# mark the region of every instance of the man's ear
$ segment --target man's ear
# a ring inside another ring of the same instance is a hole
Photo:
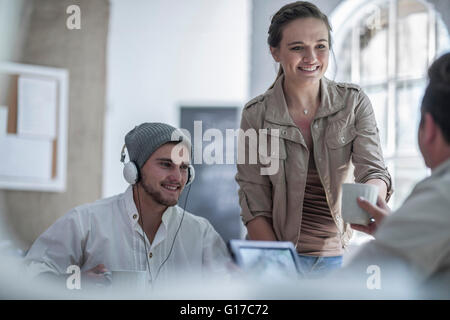
[[[279,48],[270,46],[270,50],[273,58],[276,62],[280,62],[279,55]]]
[[[434,143],[434,142],[437,137],[438,131],[438,127],[436,123],[430,113],[429,114],[428,112],[424,114],[423,135],[424,141],[425,143],[430,144]]]

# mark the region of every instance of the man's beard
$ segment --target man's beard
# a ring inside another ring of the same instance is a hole
[[[145,183],[145,181],[144,176],[140,184],[146,193],[148,195],[156,202],[162,205],[167,206],[173,206],[177,204],[178,203],[178,199],[175,200],[171,199],[165,199],[160,191],[154,190],[149,184]]]

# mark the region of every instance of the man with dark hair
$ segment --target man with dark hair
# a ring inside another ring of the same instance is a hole
[[[377,207],[362,199],[358,199],[358,205],[370,214],[375,221],[367,226],[351,225],[354,229],[374,235],[376,240],[369,242],[352,261],[351,265],[378,265],[382,275],[394,270],[398,271],[391,279],[400,279],[408,273],[413,281],[426,282],[432,281],[437,279],[448,288],[450,277],[450,54],[445,54],[433,63],[429,70],[429,83],[424,95],[421,108],[421,118],[418,134],[418,143],[426,165],[432,170],[432,175],[419,182],[401,207],[391,215],[388,207],[382,199],[378,199]]]
[[[189,139],[178,129],[163,123],[143,123],[132,130],[125,136],[125,145],[122,150],[121,161],[125,160],[125,146],[128,151],[130,161],[124,165],[124,178],[131,184],[124,193],[75,208],[59,219],[34,242],[25,259],[32,276],[48,274],[58,277],[66,277],[67,267],[75,265],[80,268],[83,276],[81,282],[87,279],[95,283],[105,283],[110,271],[146,271],[149,282],[175,280],[179,280],[188,277],[226,271],[226,264],[229,259],[228,251],[223,240],[206,219],[189,213],[176,205],[183,188],[192,182],[194,177],[193,167],[189,163],[192,148]]]

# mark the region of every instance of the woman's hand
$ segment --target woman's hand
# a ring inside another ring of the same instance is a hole
[[[369,184],[373,185],[378,186],[379,190],[379,195],[383,200],[386,199],[387,193],[387,186],[385,182],[383,180],[379,179],[370,179],[372,180],[368,180],[365,184]]]
[[[250,240],[276,241],[277,241],[271,222],[269,218],[263,216],[259,216],[248,222],[246,226],[248,232],[248,236]]]

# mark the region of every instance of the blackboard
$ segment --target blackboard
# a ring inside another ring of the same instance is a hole
[[[238,200],[238,186],[235,180],[236,168],[237,137],[230,145],[231,139],[226,139],[226,129],[236,131],[239,127],[239,107],[186,107],[182,106],[180,110],[181,120],[180,128],[189,131],[194,150],[207,150],[211,150],[214,143],[219,142],[213,137],[210,142],[203,139],[205,132],[209,129],[219,129],[223,138],[223,164],[206,164],[203,158],[192,159],[201,164],[192,161],[195,169],[195,180],[191,186],[186,206],[186,210],[194,214],[207,218],[226,242],[231,239],[240,239],[242,225],[240,215],[240,208]],[[227,142],[229,150],[232,150],[233,164],[227,164]],[[194,135],[194,120],[197,125],[201,124],[202,134]],[[185,189],[178,204],[183,207],[186,199],[187,189]]]

